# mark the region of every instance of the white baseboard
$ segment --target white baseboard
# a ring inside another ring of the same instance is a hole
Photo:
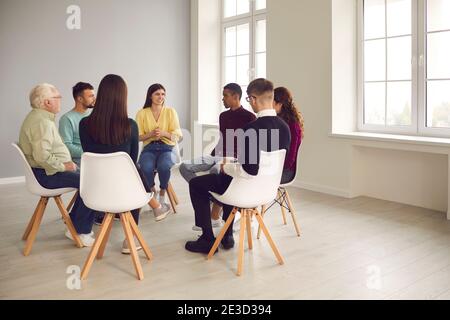
[[[348,190],[335,188],[317,184],[304,182],[300,181],[295,181],[292,185],[292,186],[312,191],[341,197],[348,198],[353,198],[351,192]]]
[[[24,176],[20,176],[20,177],[0,178],[0,185],[5,185],[14,184],[25,183],[25,178]]]

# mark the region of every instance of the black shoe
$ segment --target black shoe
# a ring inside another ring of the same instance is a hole
[[[228,249],[226,250],[233,248],[235,243],[233,236],[234,235],[225,235],[221,241],[221,243],[224,249]]]
[[[94,224],[99,225],[99,226],[102,225],[104,217],[104,213],[98,213],[97,215],[96,213],[94,220]]]
[[[196,241],[190,241],[186,242],[185,249],[192,252],[208,254],[212,247],[215,241],[214,239],[212,240],[207,240],[202,236]],[[218,248],[214,253],[214,254],[218,252]]]

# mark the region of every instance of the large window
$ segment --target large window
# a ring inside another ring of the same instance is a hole
[[[400,133],[420,135],[450,136],[450,0],[360,0],[359,55],[359,129],[365,131]]]
[[[266,0],[223,0],[222,29],[223,41],[222,58],[222,85],[232,82],[240,84],[244,93],[249,83],[255,78],[266,77]],[[245,99],[245,92],[242,99],[242,103],[245,108],[251,109]]]

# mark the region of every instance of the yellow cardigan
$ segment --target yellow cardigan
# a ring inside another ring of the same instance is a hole
[[[175,146],[177,140],[182,137],[182,134],[177,113],[175,109],[169,107],[163,106],[158,121],[156,121],[152,113],[151,108],[142,109],[137,113],[136,120],[139,130],[139,136],[147,134],[157,128],[163,131],[165,131],[173,135],[176,141],[174,141],[165,137],[161,137],[161,141],[169,145]],[[148,145],[151,142],[157,140],[156,138],[151,138],[143,142],[144,146]]]

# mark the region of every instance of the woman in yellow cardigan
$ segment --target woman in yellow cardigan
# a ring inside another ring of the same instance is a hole
[[[149,87],[145,104],[142,110],[137,113],[136,120],[139,130],[139,140],[144,142],[144,147],[138,162],[150,186],[154,190],[154,170],[158,172],[160,183],[160,202],[165,203],[165,195],[170,177],[170,171],[176,160],[175,154],[172,152],[175,145],[182,136],[181,130],[177,113],[174,109],[164,105],[165,101],[166,91],[164,87],[160,84],[154,84]]]

